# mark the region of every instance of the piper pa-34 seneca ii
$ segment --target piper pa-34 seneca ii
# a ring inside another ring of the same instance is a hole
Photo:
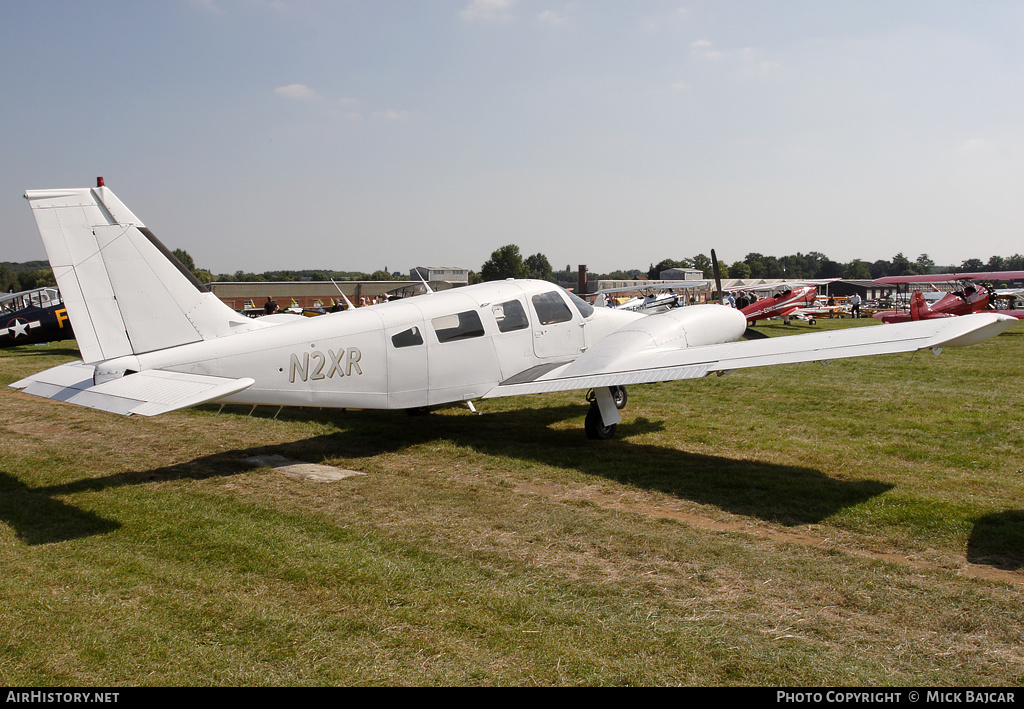
[[[693,305],[651,315],[592,306],[551,283],[529,280],[489,282],[313,318],[275,315],[252,319],[237,314],[195,280],[139,220],[102,184],[96,188],[30,191],[26,192],[79,343],[82,360],[49,369],[12,384],[28,393],[123,415],[154,415],[206,402],[302,406],[424,410],[430,406],[488,398],[564,390],[594,390],[585,428],[591,438],[609,438],[620,419],[615,399],[625,385],[703,377],[740,368],[975,344],[1001,332],[1017,320],[992,313],[914,323],[742,341],[747,319],[737,310],[717,305]]]

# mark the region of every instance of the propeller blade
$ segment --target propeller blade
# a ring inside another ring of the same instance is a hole
[[[723,295],[723,291],[721,283],[720,271],[716,254],[714,249],[711,249],[711,257],[715,281],[717,290],[715,296],[715,300],[720,300]]]

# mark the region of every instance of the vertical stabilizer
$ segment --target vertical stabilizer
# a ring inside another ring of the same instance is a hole
[[[928,305],[921,291],[914,291],[911,296],[910,305],[910,312],[912,321],[916,321],[928,318],[932,313],[931,309]]]
[[[109,189],[101,185],[95,189],[31,190],[24,194],[29,201],[85,362],[94,362],[120,356],[148,352],[229,334],[232,323],[241,325],[246,321],[225,305],[196,280]]]

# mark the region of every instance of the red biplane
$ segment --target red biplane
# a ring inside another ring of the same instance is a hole
[[[781,316],[787,324],[792,317],[803,320],[815,325],[817,312],[808,312],[807,309],[814,304],[818,296],[817,287],[837,279],[822,279],[795,282],[786,282],[756,287],[742,286],[731,289],[750,292],[766,289],[777,292],[741,308],[741,312],[746,316],[748,325],[752,325],[757,321]]]
[[[1024,279],[1024,271],[996,271],[953,274],[937,274],[906,276],[894,276],[877,279],[874,283],[896,285],[899,292],[899,286],[915,283],[962,283],[962,288],[946,294],[933,304],[928,303],[922,291],[915,291],[910,295],[909,310],[882,311],[873,315],[884,323],[903,322],[960,316],[980,312],[996,310],[996,291],[987,281]],[[1024,320],[1024,310],[998,309],[1000,313]]]

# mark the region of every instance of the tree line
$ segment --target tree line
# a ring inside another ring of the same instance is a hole
[[[31,261],[22,263],[10,262],[0,262],[0,292],[4,293],[25,291],[45,286],[55,286],[56,282],[48,261]]]
[[[850,280],[871,280],[887,276],[920,275],[951,270],[961,272],[1024,270],[1024,256],[1017,254],[1008,257],[992,256],[986,261],[976,258],[964,260],[960,264],[937,266],[927,254],[920,254],[914,261],[899,253],[889,260],[837,262],[818,252],[799,253],[780,257],[749,253],[743,259],[728,263],[720,258],[719,267],[721,278],[758,279],[791,279],[840,278]],[[218,274],[196,267],[194,260],[186,250],[176,249],[173,255],[202,282],[264,281],[269,282],[305,281],[407,280],[408,274],[390,271],[386,266],[372,273],[318,269],[269,271],[258,273],[239,271]],[[546,256],[539,253],[524,257],[516,244],[508,244],[495,250],[478,271],[469,271],[469,283],[517,278],[529,278],[561,283],[575,283],[578,273],[568,263],[564,270],[554,270]],[[0,292],[13,292],[56,285],[49,263],[45,261],[0,262]],[[662,260],[645,270],[636,268],[588,274],[588,280],[635,280],[641,277],[658,280],[661,272],[673,268],[699,269],[705,278],[714,278],[711,257],[702,253],[688,258]]]
[[[1024,256],[1017,254],[1009,257],[993,256],[986,261],[975,258],[966,260],[957,265],[937,266],[927,254],[922,254],[912,261],[901,252],[889,260],[866,261],[858,258],[846,263],[835,262],[820,252],[799,253],[780,257],[749,253],[743,259],[728,263],[719,259],[719,270],[722,278],[755,279],[799,279],[840,278],[850,280],[871,280],[888,276],[921,275],[950,271],[962,272],[1024,270]],[[547,258],[539,253],[524,259],[517,245],[509,244],[493,252],[491,257],[481,268],[479,280],[487,281],[508,278],[536,278],[560,282],[574,282],[578,275],[567,265],[564,271],[552,271]],[[699,269],[705,278],[714,278],[712,258],[705,254],[699,254],[690,258],[664,259],[644,270],[638,268],[614,271],[606,274],[588,274],[588,280],[634,280],[640,277],[658,279],[663,271],[673,268]]]

